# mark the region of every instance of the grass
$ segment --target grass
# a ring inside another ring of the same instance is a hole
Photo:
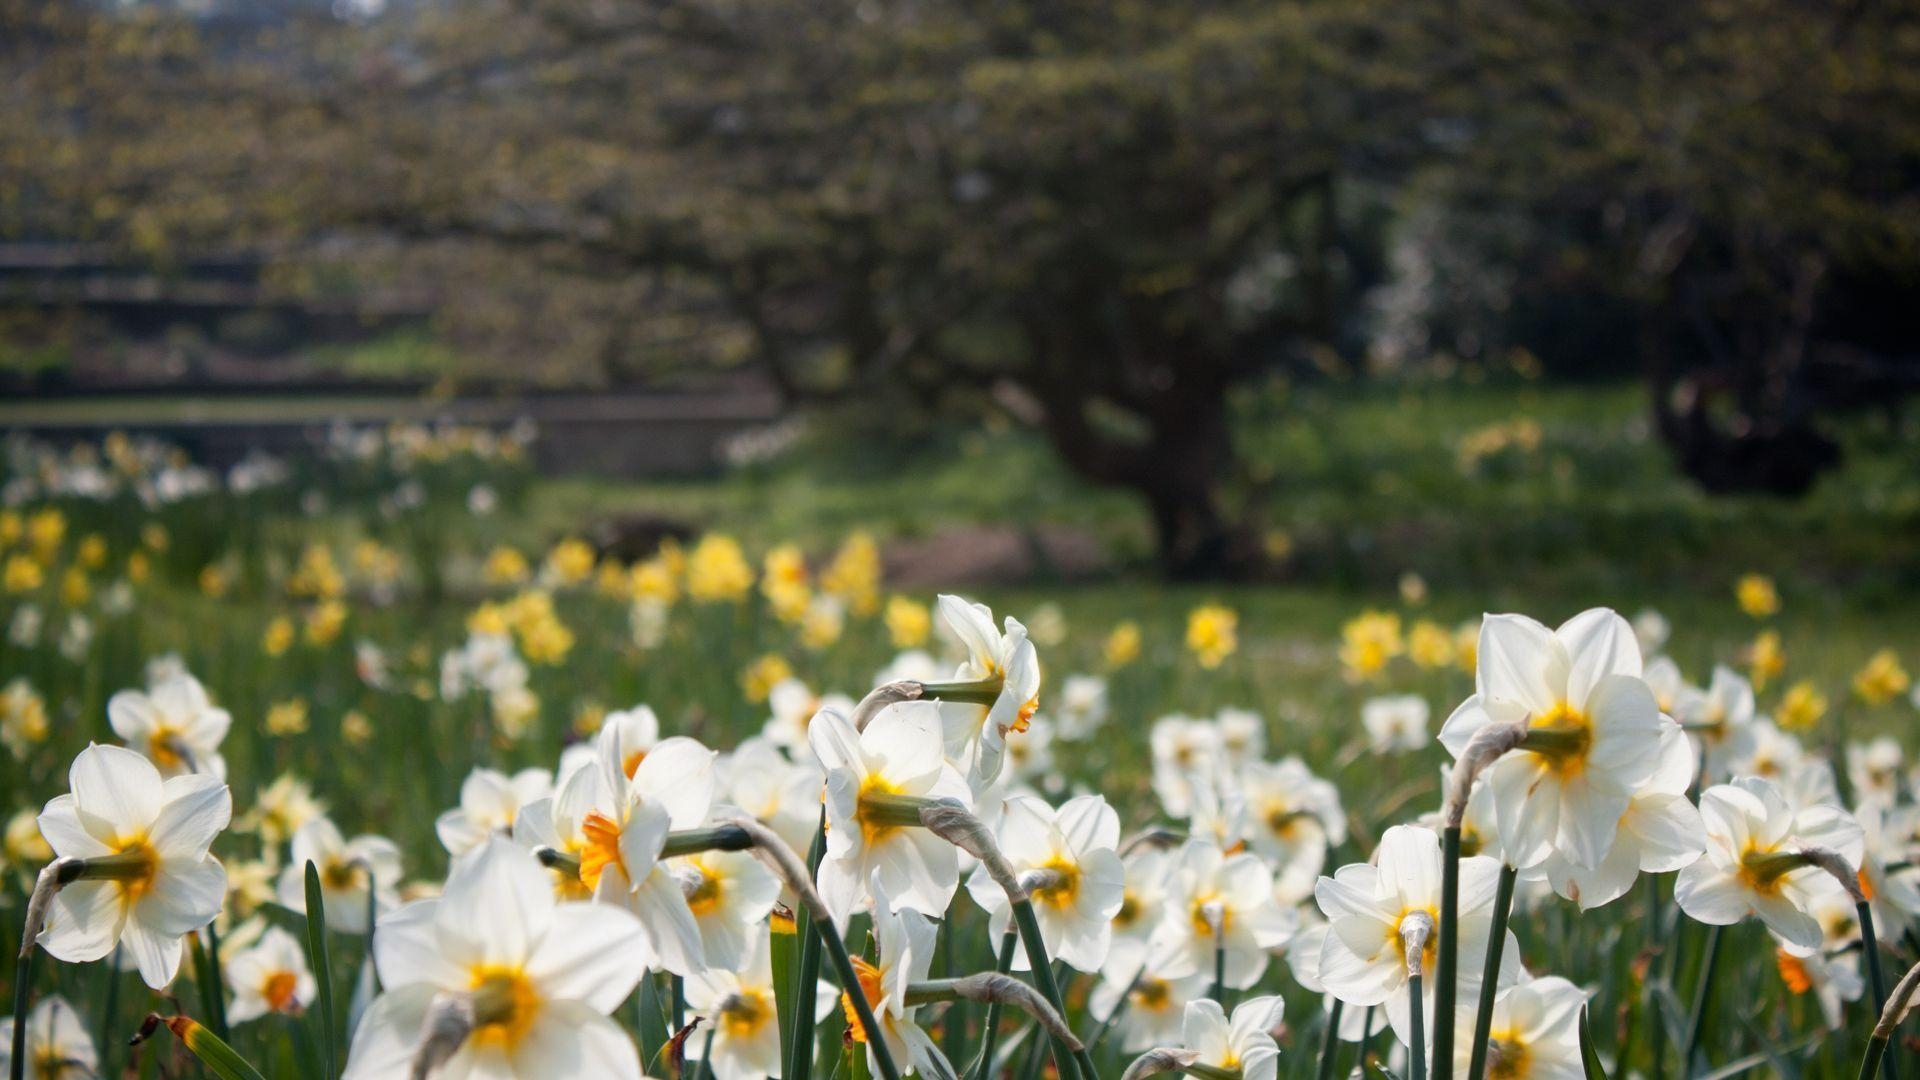
[[[1088,582],[997,582],[968,594],[1060,634],[1041,648],[1050,688],[1078,671],[1110,675],[1114,715],[1100,740],[1055,748],[1065,790],[1094,785],[1118,806],[1129,832],[1153,819],[1146,732],[1156,717],[1245,705],[1265,715],[1269,757],[1295,752],[1341,788],[1356,836],[1327,866],[1363,858],[1382,828],[1438,807],[1440,749],[1383,757],[1362,749],[1358,706],[1378,692],[1421,693],[1440,718],[1472,689],[1465,671],[1418,669],[1403,658],[1371,682],[1348,680],[1336,655],[1341,625],[1368,607],[1451,627],[1486,610],[1523,610],[1552,624],[1591,604],[1663,610],[1675,625],[1669,652],[1699,682],[1715,662],[1734,663],[1761,627],[1782,635],[1788,670],[1761,693],[1765,712],[1790,680],[1811,679],[1835,705],[1809,744],[1827,750],[1880,731],[1916,746],[1916,710],[1905,700],[1870,708],[1850,694],[1849,679],[1873,651],[1889,645],[1920,666],[1914,622],[1920,481],[1908,468],[1915,441],[1864,425],[1845,430],[1852,461],[1804,503],[1707,499],[1671,475],[1629,389],[1273,387],[1238,404],[1246,476],[1226,492],[1260,529],[1287,534],[1294,581],[1235,587],[1161,585],[1133,574],[1146,557],[1144,527],[1130,497],[1080,486],[1028,435],[1001,429],[844,445],[821,423],[784,457],[703,483],[543,479],[455,458],[407,470],[427,491],[423,507],[397,516],[378,509],[403,473],[306,462],[289,488],[147,513],[126,505],[67,504],[69,534],[38,591],[0,597],[0,625],[32,603],[46,624],[38,642],[0,641],[0,675],[27,679],[55,718],[46,742],[0,759],[0,812],[30,809],[64,789],[64,764],[89,740],[106,740],[105,698],[141,682],[149,658],[177,652],[236,719],[224,748],[239,811],[283,771],[308,778],[345,831],[390,834],[407,853],[409,881],[438,882],[447,863],[431,826],[473,766],[550,768],[585,716],[646,701],[667,728],[725,747],[758,730],[768,708],[744,694],[742,675],[758,658],[778,654],[813,688],[860,691],[896,651],[878,618],[854,617],[833,645],[811,649],[758,602],[678,605],[658,647],[634,644],[626,605],[583,586],[556,593],[555,614],[574,639],[564,658],[530,667],[540,712],[526,731],[510,737],[474,697],[449,703],[437,693],[440,654],[459,645],[476,602],[508,593],[478,584],[477,562],[493,546],[514,543],[537,558],[551,542],[610,515],[643,510],[738,535],[753,558],[777,542],[796,541],[821,565],[852,528],[887,538],[927,536],[959,524],[1069,525],[1089,531],[1113,553],[1111,573]],[[1813,1077],[1850,1075],[1865,1024],[1794,1055],[1818,1011],[1782,986],[1763,933],[1749,925],[1729,929],[1722,964],[1737,971],[1741,993],[1719,993],[1706,1031],[1715,1064],[1772,1048]],[[1584,919],[1553,902],[1515,914],[1526,964],[1596,988],[1594,1027],[1603,1049],[1618,1046],[1641,939],[1637,892]],[[262,638],[276,617],[305,618],[314,605],[288,597],[287,577],[305,546],[331,549],[346,576],[347,621],[339,636],[268,655]],[[112,550],[80,612],[96,629],[91,647],[70,658],[56,644],[71,609],[56,585],[81,536],[98,531]],[[100,1032],[127,1033],[152,1002],[128,982],[112,1016],[95,1026],[99,972],[49,962],[40,989],[61,989]],[[1200,668],[1181,643],[1187,612],[1209,601],[1238,611],[1240,647],[1217,671]],[[1275,965],[1262,985],[1290,995],[1284,1076],[1307,1075],[1318,1047],[1318,1004]],[[123,615],[100,606],[148,520],[164,521],[172,539]],[[402,588],[382,601],[353,561],[354,544],[370,539],[403,556]],[[1755,621],[1734,605],[1733,579],[1752,569],[1778,577],[1784,611]],[[285,1055],[285,1029],[271,1020],[235,1031],[235,1047],[258,1063]],[[958,898],[966,970],[992,966],[983,919]],[[1142,628],[1142,657],[1113,670],[1101,654],[1107,634],[1125,620]],[[1706,935],[1686,923],[1663,943],[1679,951],[1677,990],[1685,996]],[[355,642],[377,645],[394,668],[384,688],[355,674]],[[272,736],[261,722],[275,703],[306,703],[308,730]],[[12,945],[27,865],[7,874],[0,945]],[[478,520],[462,508],[476,478],[498,484],[503,510]],[[229,834],[216,849],[236,866],[272,853],[251,837]],[[1510,443],[1465,468],[1460,449],[1499,425]],[[195,582],[210,561],[231,570],[232,592],[212,599]],[[350,986],[358,945],[336,938],[339,985]],[[318,517],[293,509],[307,487],[330,496]],[[1427,583],[1424,598],[1401,595],[1408,572]],[[1512,434],[1517,420],[1538,424],[1538,443]],[[350,714],[368,720],[365,739],[351,737]],[[1122,1062],[1109,1045],[1103,1067],[1117,1075]]]

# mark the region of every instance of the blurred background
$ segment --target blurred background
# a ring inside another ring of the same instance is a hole
[[[1728,593],[1737,574],[1757,570],[1859,609],[1897,610],[1920,584],[1920,446],[1908,405],[1920,383],[1920,22],[1901,4],[1275,0],[1186,4],[895,0],[193,0],[172,3],[0,0],[0,428],[62,446],[125,431],[156,434],[218,468],[258,451],[295,454],[333,423],[537,424],[538,491],[499,528],[530,548],[582,532],[604,551],[707,528],[823,548],[857,526],[878,536],[889,581],[954,585],[1129,581],[1284,582],[1331,590],[1626,601]]]

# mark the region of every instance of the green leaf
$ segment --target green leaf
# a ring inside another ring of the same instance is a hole
[[[1607,1076],[1595,1045],[1590,1024],[1589,1007],[1583,1003],[1579,1016],[1578,1033],[1582,1062],[1586,1080],[1607,1080]]]
[[[776,1015],[781,1041],[781,1062],[791,1061],[795,1023],[790,1013],[803,998],[810,1008],[814,997],[800,994],[797,984],[799,937],[792,917],[777,912],[769,924],[770,959],[776,1000]]]
[[[260,1072],[208,1028],[185,1016],[174,1016],[163,1021],[166,1026],[206,1068],[218,1080],[264,1080]],[[149,1018],[147,1031],[162,1020],[156,1016]]]
[[[320,1006],[318,1012],[322,1025],[320,1038],[327,1077],[337,1076],[334,1041],[336,1032],[334,998],[327,941],[324,902],[317,865],[309,859],[305,867],[305,890],[309,962],[317,982],[317,995]]]

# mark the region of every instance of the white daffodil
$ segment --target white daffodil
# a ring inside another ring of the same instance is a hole
[[[440,815],[435,824],[439,839],[452,856],[463,855],[482,844],[488,836],[497,833],[511,836],[512,827],[522,806],[551,795],[553,776],[544,769],[531,768],[509,775],[492,769],[478,768],[469,773],[461,785],[459,806]]]
[[[1686,795],[1697,774],[1695,753],[1689,740],[1678,727],[1670,725],[1662,732],[1660,766],[1648,782],[1631,796],[1610,850],[1597,867],[1582,869],[1556,851],[1541,866],[1556,893],[1588,910],[1608,903],[1629,891],[1640,872],[1657,873],[1679,870],[1692,863],[1706,848],[1705,830],[1698,810]]]
[[[234,994],[227,1018],[235,1024],[273,1013],[298,1013],[312,1003],[317,994],[317,983],[308,966],[305,946],[284,929],[272,926],[263,932],[256,944],[230,953],[224,960],[225,977]]]
[[[26,1018],[24,1075],[30,1080],[82,1080],[98,1076],[99,1063],[95,1047],[80,1017],[62,996],[53,995],[40,999]],[[0,1069],[11,1069],[15,1020],[10,1017],[0,1021]]]
[[[1416,694],[1378,696],[1367,701],[1361,707],[1361,721],[1368,735],[1368,747],[1375,753],[1388,753],[1398,751],[1414,751],[1424,748],[1431,740],[1429,729],[1431,710],[1425,698]]]
[[[291,910],[306,914],[305,865],[310,861],[317,867],[327,926],[338,932],[361,935],[368,931],[368,895],[371,888],[377,915],[398,905],[397,886],[402,873],[401,852],[390,839],[374,835],[359,835],[348,841],[330,819],[320,816],[308,822],[293,836],[290,861],[282,870],[277,884],[278,903]]]
[[[1123,858],[1123,885],[1121,902],[1111,918],[1112,929],[1108,958],[1102,974],[1123,989],[1134,976],[1146,971],[1149,954],[1149,942],[1164,916],[1164,904],[1173,861],[1173,855],[1165,850],[1142,845]]]
[[[1199,782],[1210,782],[1218,768],[1221,753],[1218,728],[1208,722],[1173,714],[1155,721],[1150,732],[1150,745],[1152,756],[1152,785],[1164,809],[1173,818],[1186,818],[1191,812],[1194,785]]]
[[[1755,719],[1755,700],[1752,685],[1746,678],[1725,665],[1715,665],[1709,685],[1704,692],[1696,691],[1684,694],[1668,712],[1699,744],[1703,754],[1707,777],[1716,779],[1728,777],[1733,764],[1752,755],[1756,739],[1752,726]]]
[[[631,779],[640,764],[660,740],[660,723],[651,706],[640,704],[631,709],[610,711],[603,719],[596,741],[596,751],[617,760],[622,774]]]
[[[817,766],[793,762],[768,739],[757,737],[748,739],[719,762],[723,801],[771,827],[795,852],[806,853],[819,822],[821,780]],[[807,760],[811,762],[811,749],[806,750]]]
[[[1914,866],[1899,841],[1899,831],[1909,827],[1899,814],[1869,801],[1862,805],[1856,817],[1863,833],[1863,854],[1857,865],[1859,886],[1868,900],[1878,939],[1883,944],[1897,942],[1904,937],[1920,915],[1920,866]],[[1842,892],[1835,882],[1833,892]]]
[[[1168,980],[1149,974],[1127,975],[1123,981],[1104,976],[1092,991],[1089,1002],[1090,1013],[1104,1022],[1119,1008],[1125,1008],[1113,1025],[1121,1050],[1136,1052],[1177,1043],[1181,1039],[1186,1006],[1203,998],[1208,989],[1209,976],[1197,975],[1177,980]]]
[[[1526,744],[1495,761],[1488,771],[1505,854],[1518,869],[1531,869],[1556,851],[1578,867],[1595,868],[1609,851],[1630,797],[1655,773],[1660,760],[1660,733],[1666,721],[1644,680],[1638,644],[1625,620],[1607,609],[1592,609],[1551,631],[1532,619],[1516,615],[1489,615],[1483,620],[1478,651],[1477,692],[1458,708],[1441,729],[1440,740],[1457,759],[1480,730],[1492,723],[1523,723],[1529,727]]]
[[[1433,970],[1437,953],[1443,862],[1439,836],[1418,826],[1395,826],[1382,835],[1374,865],[1351,863],[1317,884],[1316,898],[1331,927],[1320,952],[1319,977],[1326,990],[1353,1007],[1385,1006],[1388,1022],[1403,1043],[1410,1042],[1412,1006],[1402,923],[1412,916],[1427,919],[1432,927],[1421,956],[1423,1007],[1431,1019]],[[1500,863],[1483,855],[1460,859],[1457,923],[1460,957],[1482,957],[1490,931]],[[1456,1001],[1476,1001],[1481,975],[1478,964],[1461,963]],[[1502,955],[1517,958],[1518,944],[1509,938]]]
[[[712,1073],[716,1080],[750,1080],[757,1077],[779,1077],[782,1073],[779,1021],[766,927],[753,934],[746,958],[736,967],[714,967],[686,979],[684,996],[691,1011],[705,1019],[712,1034]],[[829,983],[816,982],[816,1020],[824,1019],[833,1009],[837,993]],[[701,1033],[685,1041],[688,1060],[701,1060],[706,1048],[706,1035]]]
[[[647,950],[640,927],[628,912],[607,904],[556,902],[539,866],[523,848],[495,836],[455,866],[440,899],[417,901],[381,918],[374,942],[376,968],[385,992],[372,1003],[355,1032],[345,1075],[348,1080],[396,1080],[411,1076],[431,1010],[444,997],[466,995],[474,1026],[436,1075],[545,1080],[568,1075],[637,1080],[643,1073],[631,1039],[606,1016],[627,998],[645,971]]]
[[[235,823],[235,828],[242,831],[256,832],[269,848],[269,855],[276,854],[278,846],[288,841],[305,824],[325,814],[326,805],[315,798],[309,783],[290,773],[281,775],[256,794],[253,807]]]
[[[1003,631],[994,625],[991,609],[951,595],[939,595],[936,606],[947,629],[966,654],[952,678],[955,683],[978,684],[993,697],[987,702],[945,700],[940,707],[947,756],[961,769],[972,792],[984,791],[1000,775],[1008,732],[1025,732],[1038,707],[1041,673],[1036,651],[1021,623],[1010,616],[1005,619]]]
[[[1664,646],[1671,634],[1671,623],[1659,610],[1648,608],[1637,613],[1632,620],[1632,626],[1635,636],[1644,655],[1655,655]]]
[[[1040,798],[1018,795],[1007,798],[996,832],[999,847],[1016,873],[1030,875],[1037,882],[1030,897],[1048,955],[1080,971],[1095,972],[1107,961],[1112,933],[1111,921],[1124,903],[1125,870],[1115,850],[1119,841],[1119,817],[1100,795],[1072,798],[1056,811]],[[990,940],[999,941],[1011,922],[1011,907],[1005,891],[980,867],[968,879],[969,894],[990,916]],[[1023,949],[1014,958],[1015,970],[1030,970]]]
[[[1227,770],[1237,770],[1257,761],[1264,755],[1266,747],[1265,719],[1256,711],[1236,708],[1223,708],[1216,715],[1214,721],[1221,758]]]
[[[1751,729],[1753,740],[1748,755],[1731,763],[1729,771],[1732,777],[1753,776],[1783,782],[1801,769],[1809,758],[1803,746],[1795,736],[1782,730],[1770,720],[1756,720]]]
[[[801,762],[810,760],[812,752],[807,733],[808,728],[814,716],[824,708],[850,716],[856,706],[852,699],[843,694],[818,695],[799,678],[788,678],[776,683],[769,691],[767,703],[771,714],[762,727],[762,736]]]
[[[1302,912],[1302,927],[1288,943],[1285,953],[1285,958],[1289,971],[1304,989],[1322,996],[1323,1009],[1330,1013],[1337,998],[1326,989],[1319,975],[1322,951],[1331,928],[1315,911]],[[1369,1009],[1342,1010],[1337,1037],[1344,1042],[1359,1042],[1368,1035]]]
[[[705,967],[699,924],[687,901],[683,884],[660,860],[669,830],[696,828],[706,820],[717,784],[714,752],[684,736],[659,741],[627,777],[620,732],[604,729],[596,744],[596,762],[571,772],[551,799],[537,801],[524,808],[516,823],[514,839],[531,847],[547,847],[578,862],[574,867],[556,871],[555,892],[568,899],[589,897],[628,909],[638,917],[650,950],[649,965],[687,976]]]
[[[689,908],[699,928],[706,967],[737,971],[747,958],[750,942],[771,912],[782,891],[778,877],[750,853],[709,850],[669,861],[669,868],[681,885]]]
[[[877,947],[877,963],[853,957],[859,988],[873,1012],[885,1045],[902,1074],[912,1072],[930,1080],[956,1080],[956,1072],[932,1040],[913,1020],[919,1006],[907,1003],[908,985],[927,980],[936,948],[937,924],[927,917],[890,899],[877,876],[868,886],[873,893],[873,933]],[[867,1045],[872,1034],[863,1030],[850,998],[842,996],[849,1032],[856,1043]],[[872,1076],[880,1073],[870,1046],[866,1051]],[[816,727],[830,712],[815,720]]]
[[[1348,827],[1337,787],[1313,773],[1298,756],[1289,756],[1276,763],[1256,762],[1245,767],[1239,774],[1239,792],[1245,806],[1245,830],[1250,847],[1273,862],[1281,878],[1300,883],[1308,891],[1323,869],[1329,847],[1345,842]]]
[[[877,879],[895,906],[937,916],[945,911],[958,885],[958,851],[951,844],[923,828],[905,823],[913,813],[888,815],[900,799],[970,799],[967,783],[943,756],[941,709],[934,703],[914,702],[885,708],[861,733],[843,716],[827,710],[819,714],[808,729],[814,752],[824,772],[828,828],[825,856],[819,866],[817,885],[839,925],[867,900],[869,882]]]
[[[1580,988],[1559,976],[1526,980],[1499,991],[1495,997],[1487,1053],[1486,1076],[1510,1080],[1583,1080],[1586,1076],[1579,1041],[1579,1015],[1588,995]],[[1463,1073],[1471,1063],[1475,1010],[1469,1005],[1459,1009],[1454,1050],[1455,1068]]]
[[[148,690],[121,690],[108,700],[108,716],[114,732],[134,750],[149,758],[165,778],[199,772],[223,779],[227,768],[218,748],[231,726],[231,714],[213,705],[203,686],[192,676],[182,672],[151,685]]]
[[[1731,925],[1755,913],[1781,941],[1800,952],[1820,947],[1822,928],[1810,913],[1822,880],[1832,880],[1825,870],[1805,864],[1795,853],[1809,848],[1829,849],[1857,868],[1863,853],[1863,833],[1858,823],[1838,807],[1822,804],[1795,809],[1773,783],[1753,776],[1703,791],[1700,806],[1708,841],[1705,855],[1681,871],[1675,886],[1675,900],[1692,919],[1712,925]]]
[[[1058,696],[1049,710],[1049,715],[1057,724],[1059,738],[1064,741],[1079,741],[1090,737],[1105,724],[1109,711],[1108,683],[1105,677],[1096,675],[1073,675],[1063,680]]]
[[[1291,913],[1280,908],[1274,899],[1272,874],[1260,858],[1250,853],[1226,854],[1214,844],[1189,839],[1175,857],[1161,921],[1149,944],[1149,969],[1170,979],[1215,971],[1216,949],[1225,950],[1225,986],[1243,990],[1253,985],[1267,969],[1270,950],[1285,945],[1295,926]]]
[[[1284,1016],[1284,1000],[1277,996],[1263,996],[1247,1000],[1235,1008],[1230,1022],[1219,1003],[1206,999],[1188,1003],[1183,1018],[1181,1046],[1200,1055],[1196,1064],[1236,1074],[1244,1080],[1276,1080],[1279,1052],[1273,1033]]]
[[[1785,948],[1778,948],[1775,955],[1776,968],[1789,993],[1796,995],[1812,994],[1819,1005],[1827,1031],[1837,1031],[1845,1023],[1845,1006],[1862,998],[1865,988],[1865,981],[1860,971],[1857,952],[1829,954],[1819,949],[1802,956]]]
[[[1686,680],[1675,661],[1665,655],[1648,658],[1643,667],[1642,677],[1652,692],[1661,711],[1670,716],[1676,716],[1687,707],[1689,699],[1701,696],[1703,692]]]
[[[72,964],[97,960],[121,946],[150,988],[166,987],[179,968],[183,937],[210,923],[220,910],[226,889],[226,870],[208,851],[213,839],[231,820],[231,798],[226,785],[211,775],[197,774],[163,778],[153,763],[140,754],[118,747],[92,745],[76,757],[69,770],[70,793],[49,801],[38,818],[38,828],[56,855],[113,866],[114,877],[90,877],[68,884],[56,894],[48,925],[38,942],[50,955]]]
[[[1901,778],[1904,756],[1900,742],[1888,736],[1882,736],[1865,743],[1849,743],[1845,749],[1846,768],[1856,804],[1863,807],[1870,804],[1882,807],[1891,807],[1902,801]]]

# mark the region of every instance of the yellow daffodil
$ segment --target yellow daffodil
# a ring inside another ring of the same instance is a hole
[[[1189,614],[1185,636],[1186,646],[1195,656],[1201,667],[1211,670],[1219,666],[1238,649],[1238,615],[1232,609],[1216,604],[1207,604],[1195,609]]]

